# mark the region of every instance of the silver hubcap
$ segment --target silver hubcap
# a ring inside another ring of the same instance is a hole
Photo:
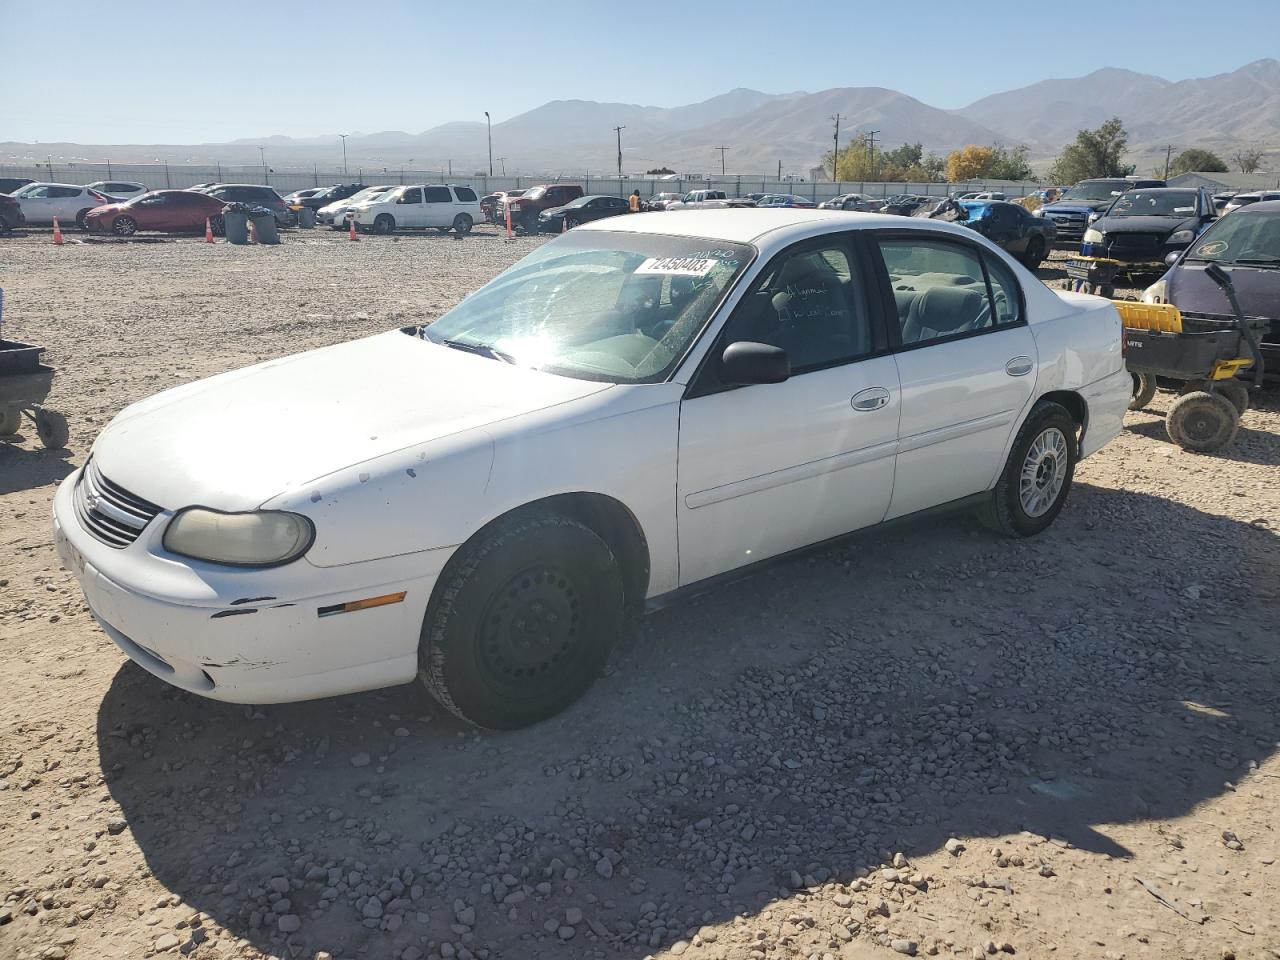
[[[1065,483],[1069,460],[1067,440],[1058,428],[1048,428],[1038,435],[1032,444],[1022,466],[1019,488],[1020,504],[1029,517],[1041,517],[1054,505]]]

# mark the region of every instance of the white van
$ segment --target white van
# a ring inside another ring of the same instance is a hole
[[[353,206],[350,211],[358,229],[387,234],[399,229],[418,229],[435,228],[445,231],[452,229],[459,233],[468,233],[474,224],[484,219],[477,194],[471,187],[455,185],[412,185],[398,187]]]

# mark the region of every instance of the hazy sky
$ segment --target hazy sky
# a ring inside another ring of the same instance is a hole
[[[440,4],[391,0],[372,3],[287,0],[0,0],[0,23],[8,39],[0,66],[0,140],[106,143],[194,143],[281,133],[295,136],[397,129],[415,133],[450,120],[481,120],[488,108],[496,122],[553,99],[588,99],[672,106],[701,100],[740,85],[771,92],[871,85],[894,88],[940,108],[957,108],[987,94],[1052,77],[1080,75],[1103,66],[1117,66],[1177,79],[1229,71],[1255,59],[1280,55],[1280,0],[1128,0],[1077,0],[1040,6],[1025,0],[777,3],[748,0],[670,4],[593,2]],[[511,35],[509,58],[502,53],[502,32]]]

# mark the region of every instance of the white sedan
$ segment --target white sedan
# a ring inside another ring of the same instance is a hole
[[[1009,256],[963,226],[874,215],[783,208],[638,215],[589,224],[545,244],[432,323],[271,361],[166,391],[123,410],[98,437],[87,463],[61,484],[54,503],[55,541],[107,635],[146,670],[185,690],[232,702],[278,702],[339,694],[421,679],[446,708],[483,727],[515,728],[555,714],[581,695],[603,665],[627,615],[711,580],[869,526],[938,508],[977,508],[994,528],[1014,537],[1041,533],[1065,505],[1076,464],[1118,434],[1132,387],[1122,356],[1120,319],[1109,300],[1051,291]]]

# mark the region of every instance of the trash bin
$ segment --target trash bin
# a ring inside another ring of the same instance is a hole
[[[242,245],[248,244],[249,240],[248,231],[248,223],[249,217],[247,212],[226,207],[222,215],[226,240],[231,244]]]
[[[298,226],[303,229],[311,229],[315,227],[316,221],[316,209],[303,205],[297,212]]]
[[[268,211],[262,213],[255,212],[251,217],[257,242],[261,244],[269,244],[274,245],[280,243],[277,222],[272,212]]]

